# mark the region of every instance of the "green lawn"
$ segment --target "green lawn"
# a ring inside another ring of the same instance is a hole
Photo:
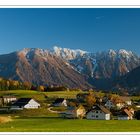
[[[137,120],[127,121],[109,120],[111,121],[99,120],[80,120],[76,119],[74,120],[70,119],[66,119],[47,117],[32,117],[30,118],[22,118],[14,119],[14,121],[12,122],[7,123],[3,124],[0,125],[0,131],[3,132],[140,132],[140,121]]]
[[[78,93],[80,93],[80,91],[65,91],[49,92],[43,92],[28,90],[10,90],[8,91],[0,91],[0,96],[5,95],[14,95],[20,97],[33,97],[38,99],[39,100],[44,100],[44,95],[48,96],[49,97],[57,97],[62,98],[60,97],[67,98],[75,98]]]
[[[0,96],[5,95],[14,95],[20,97],[30,97],[34,98],[40,102],[41,102],[43,106],[39,109],[35,110],[25,110],[12,113],[11,112],[7,114],[8,113],[2,114],[1,112],[0,116],[11,116],[13,121],[11,122],[5,123],[1,123],[0,126],[0,132],[140,132],[140,121],[136,120],[129,121],[109,120],[111,121],[99,120],[90,120],[82,119],[84,120],[72,119],[63,119],[58,117],[58,114],[54,114],[50,112],[47,110],[47,106],[48,102],[44,95],[47,95],[50,99],[56,97],[75,98],[77,93],[80,93],[77,91],[72,91],[68,92],[64,91],[56,92],[42,92],[23,90],[12,90],[10,91],[0,91]],[[56,108],[54,109],[58,109],[60,108]]]

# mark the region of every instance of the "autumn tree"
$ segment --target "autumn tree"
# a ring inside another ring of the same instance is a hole
[[[38,91],[42,91],[42,93],[45,89],[45,87],[41,85],[39,86],[38,87]]]
[[[92,107],[96,102],[96,98],[92,95],[94,94],[89,94],[86,98],[86,102],[89,107]]]
[[[79,119],[83,119],[84,115],[85,117],[86,112],[85,108],[81,105],[80,104],[77,110],[77,116]]]
[[[71,102],[68,103],[68,105],[72,107],[76,107],[77,106],[76,102],[71,101]]]
[[[25,89],[28,90],[30,90],[32,86],[32,84],[28,82],[24,82],[23,84]]]

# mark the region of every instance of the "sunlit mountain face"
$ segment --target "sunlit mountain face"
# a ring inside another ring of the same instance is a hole
[[[38,48],[26,48],[20,51],[11,53],[10,54],[0,55],[0,76],[10,79],[19,80],[23,82],[26,81],[36,84],[49,85],[64,85],[71,88],[80,88],[85,89],[94,88],[98,87],[100,89],[109,87],[110,83],[107,83],[106,79],[111,81],[117,77],[123,76],[130,72],[134,69],[140,66],[140,60],[139,56],[132,52],[123,49],[117,50],[111,50],[100,52],[94,53],[81,50],[80,49],[74,50],[66,48],[61,48],[56,46],[50,50],[46,50]]]

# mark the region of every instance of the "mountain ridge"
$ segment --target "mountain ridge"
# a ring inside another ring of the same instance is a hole
[[[25,48],[20,51],[15,52],[8,54],[0,55],[0,76],[5,78],[9,78],[15,80],[19,80],[23,82],[26,81],[34,83],[40,85],[40,84],[57,85],[65,85],[71,88],[78,88],[87,89],[96,87],[97,82],[100,89],[101,86],[100,81],[102,81],[102,85],[104,85],[104,79],[112,79],[126,74],[139,66],[140,66],[140,57],[131,51],[127,51],[122,49],[116,51],[111,49],[107,51],[99,52],[95,53],[91,53],[79,49],[75,50],[67,48],[60,48],[55,46],[54,49],[48,50],[37,48]]]

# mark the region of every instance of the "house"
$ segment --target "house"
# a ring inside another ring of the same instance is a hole
[[[105,107],[110,108],[108,109],[115,107],[115,103],[114,105],[113,101],[109,100],[107,100],[105,104]]]
[[[63,98],[57,98],[52,104],[52,106],[58,107],[61,106],[67,106],[67,100]]]
[[[9,96],[11,95],[7,96],[9,95],[5,96],[2,96],[0,97],[3,102],[3,104],[6,104],[11,103],[16,101],[18,99],[14,96]]]
[[[105,107],[106,107],[110,109],[115,107],[119,109],[123,108],[125,106],[125,102],[123,101],[119,98],[115,99],[111,99],[109,100],[105,103]]]
[[[134,115],[134,110],[133,109],[129,109],[125,108],[121,113],[122,114],[118,115],[118,120],[132,120]]]
[[[130,98],[126,96],[120,96],[120,99],[127,105],[132,105],[132,102]]]
[[[19,99],[14,103],[11,105],[11,110],[21,110],[25,108],[26,109],[36,109],[40,107],[40,104],[38,102],[31,98],[21,98]]]
[[[80,105],[77,107],[72,106],[74,107],[68,107],[66,111],[61,113],[60,112],[61,117],[66,118],[72,118],[70,119],[75,118],[83,118],[85,116],[86,112],[85,108],[81,105]]]
[[[103,98],[99,97],[95,97],[96,99],[96,103],[100,103],[99,104],[103,103]]]
[[[86,115],[86,118],[92,120],[110,120],[111,113],[108,109],[101,105],[96,105],[92,107],[93,108],[89,110]]]
[[[136,102],[138,103],[135,103],[136,108],[140,108],[140,102]]]

